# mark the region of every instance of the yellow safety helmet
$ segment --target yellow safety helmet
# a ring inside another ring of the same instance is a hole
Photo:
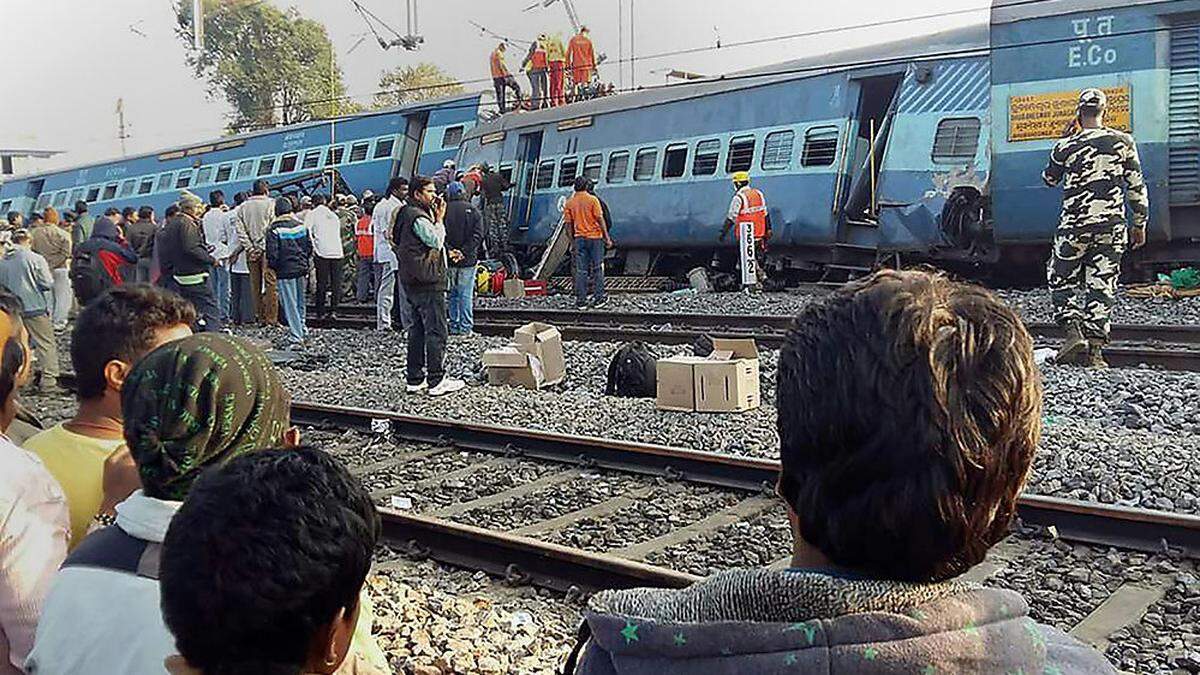
[[[732,174],[732,183],[750,183],[750,176],[748,171],[740,171]]]

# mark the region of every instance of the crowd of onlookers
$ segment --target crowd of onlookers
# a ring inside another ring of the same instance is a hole
[[[363,587],[381,529],[373,504],[359,481],[322,450],[302,446],[279,374],[258,346],[217,332],[193,333],[200,312],[183,295],[151,284],[132,283],[105,290],[80,310],[70,335],[78,409],[68,421],[43,430],[19,403],[34,367],[22,298],[0,292],[0,673],[78,674],[107,673],[243,674],[382,673],[392,669],[372,634],[374,607]],[[956,580],[1007,534],[1040,437],[1042,391],[1030,337],[1019,316],[990,293],[931,273],[886,271],[854,283],[801,311],[780,354],[776,391],[781,469],[776,489],[790,516],[795,548],[789,569],[726,570],[682,590],[631,589],[594,594],[563,672],[592,675],[690,673],[1115,672],[1098,653],[1055,629],[1037,624],[1020,594]],[[438,320],[426,310],[445,275],[446,205],[430,180],[417,178],[396,218],[395,250],[418,332]],[[263,244],[269,251],[302,230],[290,222]],[[273,204],[276,219],[291,216],[284,204]],[[409,383],[416,379],[410,340]]]

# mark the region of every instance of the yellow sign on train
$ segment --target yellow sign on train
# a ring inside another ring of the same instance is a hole
[[[1066,125],[1075,117],[1081,90],[1055,92],[1009,97],[1009,141],[1014,142],[1062,138]],[[1103,88],[1108,98],[1107,110],[1105,117],[1105,126],[1128,132],[1132,132],[1131,107],[1131,87],[1127,84],[1119,87]]]

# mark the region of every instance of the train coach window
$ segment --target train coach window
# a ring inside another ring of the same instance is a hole
[[[236,177],[238,179],[248,178],[253,171],[254,164],[254,160],[242,160],[238,165]]]
[[[756,140],[752,135],[732,138],[729,143],[729,151],[726,162],[726,173],[732,173],[743,171],[748,171],[752,166]]]
[[[838,128],[833,126],[812,127],[806,131],[804,146],[802,152],[801,165],[805,167],[816,166],[829,166],[834,163],[836,155],[838,139]]]
[[[11,208],[12,204],[12,200],[6,200],[0,203],[0,213],[6,214]]]
[[[369,152],[370,145],[369,142],[363,142],[352,145],[351,148],[348,162],[359,162],[367,159]]]
[[[578,158],[564,158],[561,163],[558,182],[558,187],[573,187],[576,175],[578,164]]]
[[[35,209],[40,211],[50,204],[53,194],[48,192],[47,192],[40,195],[35,205]]]
[[[442,148],[456,148],[461,143],[464,133],[464,126],[460,125],[445,129],[442,141]]]
[[[932,162],[944,164],[961,164],[971,162],[975,157],[979,141],[981,123],[978,118],[948,118],[940,121],[935,135],[932,153]]]
[[[175,185],[175,189],[183,189],[189,187],[192,181],[192,169],[182,171],[178,174]]]
[[[600,175],[603,161],[603,156],[600,154],[593,154],[585,157],[583,165],[582,174],[595,184],[599,182]]]
[[[213,167],[210,166],[203,167],[197,172],[195,185],[202,186],[210,184],[213,174]]]
[[[321,153],[321,149],[313,149],[305,152],[301,168],[305,170],[317,168],[320,162]]]
[[[772,132],[766,136],[761,164],[761,169],[785,169],[789,167],[792,152],[794,145],[794,132],[790,130]]]
[[[606,174],[607,183],[614,184],[625,182],[628,170],[629,160],[629,152],[625,151],[611,153],[609,158],[608,167]]]
[[[675,178],[682,177],[686,171],[688,147],[687,144],[675,144],[667,146],[664,155],[664,160],[662,170],[662,178]]]
[[[282,173],[289,173],[295,171],[299,157],[297,153],[290,153],[282,156],[280,163],[279,172]]]
[[[86,201],[90,203],[96,202],[99,196],[100,190],[99,186],[96,186],[88,188],[86,197]]]
[[[154,180],[151,176],[146,178],[142,179],[138,189],[138,195],[144,195],[153,192]]]
[[[120,197],[127,197],[133,194],[137,182],[132,178],[121,183],[119,194]]]
[[[394,137],[386,137],[377,140],[373,158],[376,159],[386,158],[391,156],[394,148],[395,141]]]
[[[326,166],[331,166],[341,164],[345,149],[343,146],[329,147],[326,157]]]
[[[542,162],[538,167],[535,182],[535,189],[540,190],[550,188],[554,183],[555,160],[548,160]]]
[[[103,201],[111,200],[115,198],[117,192],[118,184],[115,182],[104,187],[102,198]],[[45,206],[43,205],[38,207],[41,208]]]
[[[78,188],[72,192],[71,196],[69,200],[69,206],[73,207],[75,203],[85,199],[86,188]],[[0,211],[4,211],[4,209],[0,209]],[[147,180],[151,180],[152,184],[152,178]]]
[[[721,144],[719,140],[715,139],[709,139],[697,143],[693,164],[692,172],[694,176],[712,175],[716,173],[719,163],[719,157]]]
[[[223,183],[228,181],[231,177],[233,166],[231,163],[218,167],[215,180],[216,183]]]
[[[511,182],[513,175],[513,167],[510,163],[505,165],[500,165],[499,172],[506,182]]]
[[[55,197],[55,201],[54,203],[56,207],[61,208],[65,207],[67,202],[68,192],[64,190],[59,192]]]
[[[636,181],[645,181],[650,180],[654,177],[658,152],[657,148],[645,148],[638,151],[634,165],[633,179]]]
[[[275,157],[267,157],[261,159],[258,166],[257,176],[265,176],[274,173],[275,165]]]

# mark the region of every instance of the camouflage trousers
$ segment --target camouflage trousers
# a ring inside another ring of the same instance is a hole
[[[1127,241],[1127,235],[1122,227],[1116,231],[1090,232],[1084,231],[1060,232],[1056,235],[1048,268],[1048,281],[1056,322],[1062,325],[1077,324],[1085,338],[1107,342],[1110,328],[1110,314],[1115,303],[1121,260]]]
[[[484,214],[486,226],[486,237],[488,254],[490,258],[495,259],[508,250],[509,234],[509,225],[506,205],[501,201],[486,204]]]

